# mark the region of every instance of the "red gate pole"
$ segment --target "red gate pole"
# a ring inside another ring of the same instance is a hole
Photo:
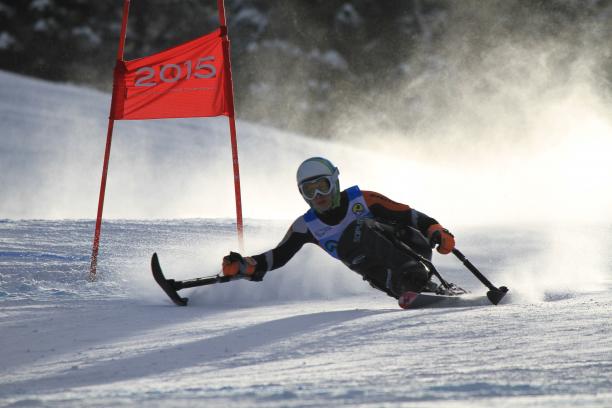
[[[89,278],[90,281],[95,281],[96,277],[97,261],[99,246],[101,227],[103,209],[108,168],[114,123],[114,119],[112,113],[114,109],[114,97],[112,98],[110,110],[105,151],[100,190],[97,214],[91,259]],[[129,12],[130,0],[124,0],[122,22],[117,57],[117,61],[123,60],[125,42],[128,16]]]
[[[234,180],[236,207],[237,227],[239,245],[241,252],[244,248],[244,236],[241,201],[241,195],[239,166],[237,146],[235,121],[234,98],[229,47],[229,43],[224,4],[224,0],[217,0],[219,15],[219,21],[221,28],[221,34],[223,37],[223,50],[225,69],[227,79],[225,82],[225,93],[229,98],[229,122],[231,138],[232,155]]]

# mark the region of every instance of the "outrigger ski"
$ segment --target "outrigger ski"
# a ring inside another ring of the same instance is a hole
[[[188,298],[184,298],[179,296],[173,279],[168,280],[164,276],[156,253],[154,253],[151,260],[151,267],[153,276],[155,280],[164,291],[177,306],[186,306],[188,302]]]
[[[177,292],[178,290],[188,288],[218,283],[228,282],[232,280],[242,279],[218,275],[182,281],[177,281],[173,279],[166,279],[161,268],[157,254],[154,253],[151,260],[151,268],[154,279],[174,303],[178,306],[187,306],[188,298],[179,296]]]

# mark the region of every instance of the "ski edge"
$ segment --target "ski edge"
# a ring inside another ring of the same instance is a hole
[[[476,296],[471,294],[451,295],[438,295],[421,293],[419,294],[413,293],[403,293],[398,300],[398,304],[401,308],[406,310],[430,308],[446,308],[465,307],[486,306],[490,304],[486,296]]]

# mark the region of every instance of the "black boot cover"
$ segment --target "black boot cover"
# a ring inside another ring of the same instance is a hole
[[[390,296],[397,298],[406,291],[420,292],[429,280],[429,270],[425,265],[402,249],[402,244],[397,242],[398,238],[395,233],[393,228],[371,219],[362,218],[355,221],[348,226],[342,235],[338,244],[338,255],[342,262],[352,270],[358,273],[374,287],[385,292]],[[425,256],[429,250],[428,260],[431,256],[431,250],[427,244],[426,248],[412,249],[421,254],[423,250]],[[406,243],[403,236],[400,241]]]

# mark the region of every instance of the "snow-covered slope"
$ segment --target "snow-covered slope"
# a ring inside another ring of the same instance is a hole
[[[191,298],[189,308],[174,307],[153,281],[147,266],[152,252],[157,251],[168,278],[189,278],[217,273],[221,256],[236,248],[229,148],[224,119],[118,123],[113,146],[106,213],[114,217],[141,219],[104,221],[97,283],[86,282],[104,141],[108,95],[0,73],[0,117],[3,122],[0,171],[0,406],[102,407],[115,406],[264,406],[268,407],[393,406],[609,407],[612,403],[612,260],[608,249],[612,243],[612,227],[604,222],[573,225],[547,222],[521,223],[520,211],[504,225],[451,225],[460,248],[494,283],[512,288],[504,305],[494,306],[467,302],[463,307],[402,311],[394,300],[370,288],[358,277],[314,247],[306,247],[283,269],[270,272],[262,283],[236,282],[183,291]],[[289,221],[305,208],[293,186],[293,169],[307,154],[331,154],[346,159],[341,171],[347,186],[363,176],[372,186],[380,179],[383,190],[392,184],[381,170],[363,171],[359,161],[368,158],[388,170],[399,164],[354,147],[319,142],[240,122],[240,144],[247,212],[246,253],[267,250],[281,239]],[[434,260],[445,277],[480,295],[486,290],[455,258],[436,255]],[[410,184],[426,203],[437,203],[442,193],[418,181]],[[478,205],[478,201],[458,194],[456,206]],[[492,186],[492,201],[508,212]],[[448,209],[446,220],[460,219],[462,214]],[[166,220],[148,218],[200,216],[202,218]],[[408,170],[423,169],[420,163],[406,163]],[[439,209],[455,207],[448,199]],[[435,172],[428,181],[444,175]]]
[[[461,235],[462,248],[493,282],[508,285],[512,291],[504,305],[467,304],[461,308],[403,311],[392,299],[371,289],[358,276],[331,262],[316,248],[305,248],[286,268],[269,273],[263,283],[237,282],[183,291],[190,297],[190,307],[174,307],[153,281],[148,270],[149,255],[157,250],[168,277],[183,278],[207,275],[215,271],[224,246],[230,249],[233,228],[230,222],[195,220],[155,222],[109,221],[100,266],[101,279],[93,284],[85,281],[93,221],[6,221],[0,224],[0,405],[15,406],[89,407],[124,406],[264,406],[268,407],[397,406],[608,407],[612,402],[611,283],[610,262],[599,266],[588,262],[580,269],[562,267],[554,273],[524,268],[526,259],[536,262],[546,252],[545,235],[510,231],[493,237],[487,229]],[[450,279],[481,295],[485,289],[456,261],[445,259],[440,269]],[[257,235],[260,225],[250,225],[247,236]]]

